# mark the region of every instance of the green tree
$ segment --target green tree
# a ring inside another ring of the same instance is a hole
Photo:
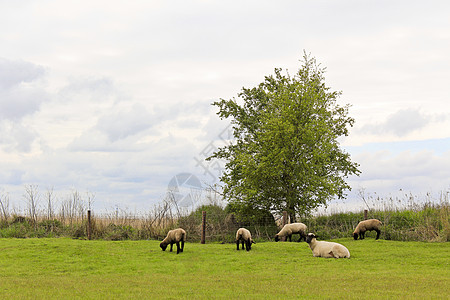
[[[207,159],[218,158],[227,160],[225,171],[221,179],[224,184],[224,197],[236,207],[253,207],[279,211],[286,210],[294,222],[298,214],[304,215],[321,205],[325,205],[335,197],[343,198],[350,187],[345,180],[351,174],[359,175],[358,164],[351,161],[350,155],[341,149],[338,141],[338,137],[347,136],[349,127],[353,126],[354,119],[348,116],[349,105],[339,106],[336,102],[342,92],[331,91],[325,84],[324,68],[317,64],[316,60],[305,53],[303,58],[301,67],[293,77],[281,69],[275,69],[274,75],[266,76],[263,82],[251,89],[243,88],[236,99],[226,100],[222,99],[212,104],[219,107],[218,115],[221,119],[231,118],[235,141],[230,145],[220,148]]]

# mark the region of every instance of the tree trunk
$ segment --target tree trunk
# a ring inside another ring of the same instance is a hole
[[[295,223],[296,221],[295,212],[289,212],[290,223]]]
[[[290,201],[288,204],[287,212],[288,212],[290,220],[290,223],[295,223],[296,221],[295,210],[295,206],[294,202]]]

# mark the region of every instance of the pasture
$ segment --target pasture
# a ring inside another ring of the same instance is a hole
[[[334,240],[345,245],[351,251],[351,259],[328,259],[312,257],[311,251],[305,242],[263,242],[255,244],[250,252],[235,250],[235,244],[211,244],[186,243],[184,253],[179,254],[161,251],[158,240],[139,241],[93,241],[61,238],[0,239],[0,299],[66,299],[81,298],[86,299],[151,298],[168,299],[182,298],[203,299],[302,299],[325,298],[342,299],[407,298],[450,299],[450,243],[405,242],[367,239],[355,241],[349,238]]]

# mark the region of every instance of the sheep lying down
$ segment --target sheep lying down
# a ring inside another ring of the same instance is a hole
[[[186,233],[184,229],[180,228],[172,230],[170,230],[167,235],[165,239],[160,243],[160,247],[164,252],[169,244],[170,244],[170,252],[172,252],[173,248],[173,244],[177,244],[177,254],[178,254],[184,250],[184,244],[186,240]],[[180,248],[180,244],[181,242],[181,246]]]
[[[333,242],[321,241],[316,241],[316,237],[312,232],[307,235],[306,241],[309,245],[309,246],[313,253],[313,257],[336,258],[350,258],[350,253],[348,249],[344,246],[338,243]]]

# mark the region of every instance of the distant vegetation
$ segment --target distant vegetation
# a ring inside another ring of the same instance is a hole
[[[447,204],[425,204],[424,206],[416,209],[388,210],[375,210],[369,212],[369,218],[376,218],[383,222],[382,232],[380,238],[388,240],[407,241],[422,241],[443,242],[450,241],[450,225],[449,221],[450,213],[450,206]],[[327,216],[319,216],[306,219],[305,223],[323,239],[339,238],[351,236],[354,229],[358,222],[364,219],[364,213],[338,213]],[[366,237],[375,237],[375,232],[371,233],[366,233]]]
[[[182,227],[188,232],[188,242],[200,242],[202,215],[202,211],[206,211],[206,242],[233,243],[236,230],[240,227],[247,227],[256,241],[272,240],[279,229],[281,220],[268,212],[259,210],[249,211],[244,215],[234,212],[229,208],[214,204],[200,207],[187,215],[174,208],[174,203],[165,201],[143,216],[136,216],[130,212],[118,210],[110,214],[98,215],[93,212],[91,227],[91,238],[107,240],[133,240],[162,239],[170,228]],[[4,198],[0,200],[0,238],[65,237],[87,239],[87,202],[82,200],[79,194],[75,192],[69,200],[62,202],[59,208],[50,203],[53,210],[38,209],[38,205],[29,205],[27,210],[22,214],[10,210]],[[383,222],[381,240],[446,242],[450,240],[450,205],[447,197],[442,197],[439,203],[427,202],[419,205],[412,200],[402,207],[396,207],[391,200],[377,199],[379,208],[368,210],[368,218],[377,218]],[[316,233],[322,240],[351,237],[354,228],[364,217],[364,213],[362,211],[300,217],[300,221],[308,225],[308,231]],[[36,191],[28,189],[30,200]],[[366,238],[373,238],[375,233],[367,233]]]

